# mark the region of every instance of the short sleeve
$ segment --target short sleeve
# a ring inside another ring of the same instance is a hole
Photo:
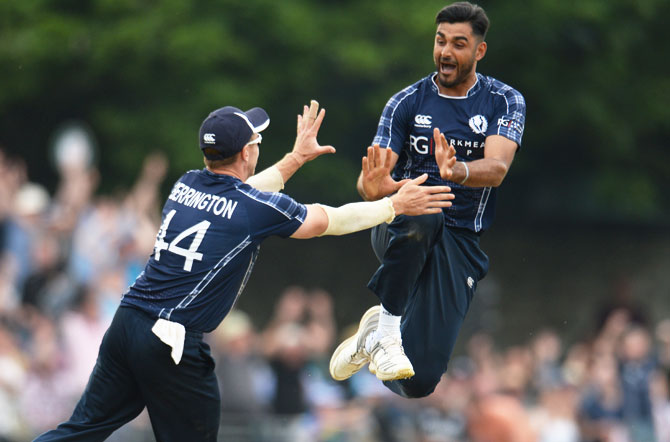
[[[496,110],[496,124],[491,127],[486,135],[501,135],[515,142],[520,146],[525,126],[526,104],[523,96],[518,91],[508,86],[505,87],[496,92],[497,97]]]
[[[304,223],[307,213],[306,206],[296,201],[287,195],[277,192],[263,192],[246,185],[237,189],[249,198],[247,212],[251,236],[255,239],[262,239],[272,236],[289,237]]]
[[[413,117],[413,98],[418,90],[415,84],[397,93],[386,103],[378,124],[376,135],[373,140],[373,144],[379,144],[381,148],[391,147],[395,153],[400,154],[408,137],[409,128]]]

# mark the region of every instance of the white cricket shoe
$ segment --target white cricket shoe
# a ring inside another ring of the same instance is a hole
[[[402,345],[401,338],[388,335],[382,337],[373,347],[369,355],[369,369],[371,373],[375,374],[377,378],[383,381],[388,381],[409,378],[415,375],[413,367],[411,363],[405,354]]]
[[[364,314],[361,319],[356,333],[342,342],[335,350],[330,360],[329,369],[332,378],[338,381],[341,381],[349,378],[367,364],[370,360],[369,355],[365,348],[365,342],[368,335],[377,329],[381,307],[377,305],[368,309]]]

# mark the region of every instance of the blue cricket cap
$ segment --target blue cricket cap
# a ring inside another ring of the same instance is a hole
[[[254,133],[259,133],[268,127],[270,120],[266,111],[258,107],[253,108],[245,112],[235,107],[227,106],[211,112],[201,125],[199,133],[199,143],[205,157],[211,160],[221,160],[232,156],[241,151],[244,146],[248,143]],[[211,148],[218,153],[213,154]]]

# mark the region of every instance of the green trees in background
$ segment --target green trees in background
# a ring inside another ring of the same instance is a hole
[[[446,2],[426,2],[214,0],[11,0],[0,4],[0,144],[28,160],[32,180],[53,184],[54,173],[47,160],[50,137],[65,120],[84,120],[96,135],[104,189],[128,188],[147,153],[158,149],[169,154],[172,180],[185,169],[202,166],[197,146],[197,129],[208,111],[225,104],[266,107],[272,121],[262,148],[261,166],[269,165],[292,146],[296,115],[310,98],[317,98],[328,111],[320,140],[337,148],[338,153],[310,164],[290,182],[289,192],[301,200],[337,203],[356,198],[354,183],[365,147],[372,140],[380,111],[391,94],[430,72],[435,14]],[[670,4],[665,0],[590,0],[579,2],[481,2],[490,15],[489,52],[478,69],[518,88],[527,98],[528,116],[524,144],[504,190],[505,206],[500,209],[541,217],[664,223],[670,201],[664,188],[670,183],[670,153],[664,146],[670,134],[670,80],[665,46],[670,37],[665,22],[670,16]]]

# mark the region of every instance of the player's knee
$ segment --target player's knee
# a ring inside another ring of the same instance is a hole
[[[408,217],[407,223],[408,239],[418,242],[428,241],[432,241],[436,234],[442,229],[444,221],[444,216],[440,213],[438,214],[431,214],[419,216]]]
[[[403,396],[410,398],[418,398],[425,397],[433,393],[441,378],[441,374],[436,376],[434,374],[426,375],[427,374],[421,375],[417,373],[414,377],[401,381],[401,387]]]

